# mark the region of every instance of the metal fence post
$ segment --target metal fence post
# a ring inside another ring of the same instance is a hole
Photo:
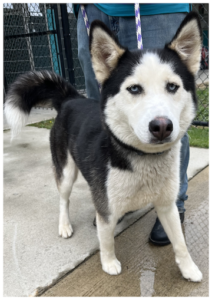
[[[65,4],[61,4],[60,6],[61,10],[61,14],[62,26],[63,31],[64,43],[66,58],[67,62],[69,79],[70,83],[74,85],[75,84],[74,69],[74,65],[72,55],[72,48],[70,35],[69,26],[69,22],[67,10],[67,5]]]
[[[59,18],[58,13],[57,4],[52,4],[52,7],[54,11],[54,15],[56,30],[58,39],[57,37],[57,43],[56,43],[59,49],[58,54],[60,57],[60,62],[62,75],[65,79],[66,78],[65,74],[64,59],[62,50],[61,37],[59,23]]]
[[[47,36],[48,42],[49,50],[51,54],[50,57],[51,61],[51,65],[53,71],[54,70],[54,66],[53,59],[54,53],[52,51],[51,41],[51,37],[49,35]],[[51,26],[49,26],[48,14],[48,10],[47,9],[46,4],[44,4],[44,8],[45,16],[46,26],[47,30],[52,30]]]
[[[29,17],[30,17],[28,9],[28,5],[26,4],[22,4],[23,20],[24,21],[25,33],[28,34],[30,33],[29,24]],[[31,71],[32,69],[34,72],[35,68],[34,57],[32,48],[31,37],[26,37],[27,44],[28,48],[29,59],[31,67]]]

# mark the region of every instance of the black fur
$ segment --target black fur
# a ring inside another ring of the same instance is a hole
[[[30,72],[19,77],[16,82],[12,85],[8,94],[7,99],[13,99],[13,105],[19,107],[24,113],[28,114],[33,106],[40,102],[50,100],[58,113],[55,123],[51,131],[50,140],[53,164],[55,168],[57,182],[60,183],[62,173],[67,161],[67,154],[70,153],[78,167],[89,184],[94,199],[94,203],[99,214],[106,219],[109,213],[106,189],[107,174],[109,162],[114,167],[124,170],[132,171],[132,167],[130,161],[130,156],[135,155],[139,155],[138,151],[132,147],[124,144],[116,137],[112,133],[105,123],[104,109],[109,97],[118,93],[121,85],[125,78],[131,74],[133,69],[139,62],[142,56],[142,52],[138,50],[131,52],[126,49],[124,53],[119,60],[116,67],[102,86],[101,103],[92,99],[87,99],[78,93],[71,85],[58,75],[47,71],[35,72]],[[180,59],[176,52],[170,49],[166,46],[163,50],[156,50],[161,60],[168,63],[171,62],[174,66],[174,70],[182,79],[185,89],[193,93],[194,102],[196,103],[194,77]],[[94,21],[91,26],[90,37],[90,43],[92,43],[92,34],[95,26],[99,26],[109,33],[112,38],[116,39],[107,27],[99,21]],[[191,18],[196,16],[192,14],[187,21]]]
[[[84,177],[89,184],[94,198],[94,204],[99,204],[96,208],[100,214],[105,217],[108,215],[107,206],[107,199],[105,199],[106,191],[105,185],[107,176],[107,167],[110,158],[112,165],[122,169],[131,169],[130,164],[126,157],[122,153],[121,148],[111,141],[110,136],[107,130],[103,128],[101,117],[99,102],[92,99],[87,99],[77,98],[63,104],[59,112],[54,125],[51,131],[50,139],[51,147],[52,157],[56,172],[58,181],[60,180],[67,158],[67,150],[69,150],[77,166],[81,171]]]
[[[19,107],[19,109],[25,113],[30,114],[31,108],[37,104],[50,101],[55,109],[58,111],[60,110],[62,102],[67,100],[69,96],[72,99],[79,97],[79,93],[72,87],[70,83],[64,80],[63,78],[52,72],[43,70],[38,72],[36,71],[31,71],[21,75],[17,78],[15,82],[11,85],[9,90],[7,94],[6,101],[12,96],[14,95],[16,96],[13,102],[13,106]]]
[[[186,65],[182,61],[176,51],[175,51],[171,49],[166,45],[164,49],[160,50],[156,50],[161,60],[165,63],[170,63],[172,66],[174,72],[181,77],[183,84],[185,90],[192,93],[193,99],[196,108],[197,110],[197,99],[195,91],[196,91],[195,77],[194,76],[188,69]]]
[[[111,73],[109,78],[104,82],[102,86],[101,99],[101,107],[103,111],[108,98],[117,94],[123,81],[124,81],[126,77],[131,75],[134,67],[139,64],[139,60],[141,59],[143,53],[141,50],[137,50],[133,51],[126,50],[124,54],[120,58],[116,67]]]

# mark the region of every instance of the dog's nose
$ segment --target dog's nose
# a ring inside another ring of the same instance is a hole
[[[152,120],[149,124],[149,130],[153,135],[155,137],[159,140],[161,141],[168,137],[171,133],[173,130],[173,124],[171,120],[167,118],[163,117],[156,117],[156,118]]]

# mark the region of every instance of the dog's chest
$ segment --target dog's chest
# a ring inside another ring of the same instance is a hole
[[[107,190],[109,206],[122,211],[125,212],[129,210],[135,210],[140,208],[147,203],[153,203],[159,199],[164,190],[170,190],[178,184],[179,170],[179,164],[176,155],[174,159],[171,153],[165,156],[162,153],[161,157],[154,155],[149,155],[148,157],[142,158],[138,157],[132,161],[132,171],[127,170],[127,171],[111,167],[108,174],[107,185]]]

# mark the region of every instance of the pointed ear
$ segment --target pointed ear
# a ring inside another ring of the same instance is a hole
[[[109,77],[111,72],[116,66],[120,57],[125,53],[126,49],[120,45],[112,33],[105,24],[100,21],[96,20],[91,23],[90,34],[90,49],[92,64],[97,81],[101,84]]]
[[[185,18],[181,24],[175,35],[173,39],[167,46],[169,48],[176,51],[179,55],[183,62],[184,61],[191,73],[195,75],[198,71],[200,67],[201,56],[202,38],[202,34],[200,21],[197,13],[191,11]]]

